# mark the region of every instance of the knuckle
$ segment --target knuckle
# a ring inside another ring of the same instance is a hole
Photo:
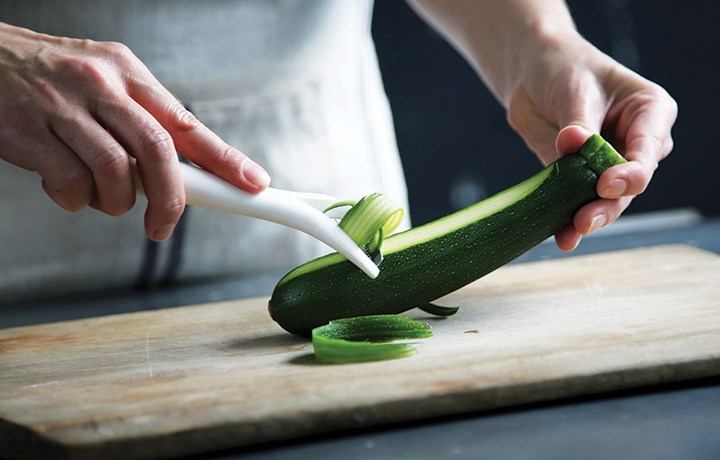
[[[226,171],[230,175],[236,175],[240,178],[245,177],[245,170],[251,160],[242,152],[236,148],[223,142],[213,151],[217,153],[213,157],[212,162],[216,167]]]
[[[674,141],[672,137],[668,137],[665,142],[665,143],[661,152],[662,153],[662,157],[663,159],[667,157],[673,151],[674,147]]]
[[[163,129],[159,128],[155,128],[147,131],[143,136],[141,142],[141,146],[143,153],[154,158],[160,158],[169,157],[171,153],[174,154],[174,143],[169,133]]]
[[[158,210],[162,215],[167,217],[174,221],[178,221],[179,217],[184,211],[186,204],[185,197],[182,195],[173,195],[162,201],[161,206],[158,206]]]
[[[191,112],[179,104],[175,104],[170,110],[170,120],[171,120],[173,129],[178,132],[185,133],[201,130],[204,126]]]
[[[79,110],[67,110],[49,116],[49,120],[53,126],[66,128],[64,130],[76,140],[79,132],[83,130],[87,119]]]
[[[678,118],[677,117],[679,110],[678,102],[672,97],[670,95],[667,91],[663,89],[663,90],[665,97],[666,104],[668,105],[670,110],[674,117],[674,118]]]
[[[72,169],[58,179],[55,186],[56,189],[62,191],[74,191],[76,192],[85,190],[93,187],[93,177],[90,171],[84,167],[78,167]]]
[[[106,86],[112,77],[120,74],[123,68],[130,67],[138,60],[127,46],[116,42],[96,42],[89,40],[81,40],[87,51],[81,55],[75,54],[58,57],[58,67],[60,72],[72,79],[96,86]]]
[[[128,46],[118,42],[108,41],[94,41],[86,40],[91,56],[96,59],[98,64],[111,65],[120,68],[126,68],[135,64],[138,59]]]
[[[656,98],[662,100],[666,103],[672,106],[676,106],[677,103],[667,90],[661,86],[657,84],[653,84],[652,90]]]
[[[646,148],[643,151],[646,157],[654,158],[663,151],[665,147],[664,140],[655,135],[644,137],[644,140],[647,144]],[[655,160],[655,168],[657,167],[657,163]]]
[[[674,121],[677,117],[678,111],[679,110],[677,101],[673,98],[667,90],[658,84],[653,84],[648,91],[647,97],[650,101],[648,102],[653,102],[663,107],[672,118]]]
[[[105,176],[117,178],[129,172],[129,161],[126,153],[117,148],[111,148],[103,151],[94,159],[93,171]]]
[[[102,85],[107,81],[106,70],[101,62],[94,57],[86,57],[88,56],[78,57],[74,56],[63,60],[61,64],[62,71],[71,78],[96,86]]]
[[[511,128],[518,132],[522,130],[524,125],[524,115],[520,115],[523,113],[520,109],[519,111],[512,103],[510,107],[506,114],[506,120]]]
[[[43,177],[46,190],[53,200],[63,208],[69,211],[79,211],[88,205],[93,193],[94,184],[92,176],[87,168],[83,167],[78,167],[67,171],[63,174]]]
[[[238,162],[242,163],[245,159],[243,155],[239,153],[239,151],[233,147],[226,144],[218,150],[217,159],[221,164],[228,164],[232,162]]]
[[[122,61],[136,59],[134,54],[129,47],[121,43],[109,41],[110,42],[102,42],[100,45],[104,53],[112,58],[112,59]]]
[[[183,212],[185,208],[186,204],[184,196],[175,196],[170,199],[166,205],[166,209],[169,213],[174,214],[179,214]]]

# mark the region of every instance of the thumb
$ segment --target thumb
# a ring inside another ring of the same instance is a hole
[[[578,151],[588,138],[595,132],[577,124],[572,124],[561,129],[557,135],[555,144],[558,154],[562,156],[574,153]]]
[[[555,100],[559,102],[555,106],[559,130],[555,144],[558,155],[564,155],[576,152],[591,134],[600,132],[606,113],[606,97],[594,78],[583,78],[579,76],[560,87],[564,88]]]

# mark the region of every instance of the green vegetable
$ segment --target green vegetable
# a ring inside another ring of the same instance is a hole
[[[416,349],[410,344],[404,343],[387,343],[392,341],[414,339],[427,338],[432,336],[429,325],[402,315],[374,315],[340,319],[331,321],[326,325],[312,329],[312,339],[316,360],[325,363],[346,363],[395,359],[409,356],[415,353]]]
[[[530,178],[504,191],[441,219],[385,238],[382,247],[384,257],[379,276],[371,280],[340,255],[335,253],[313,260],[293,270],[280,280],[273,293],[269,305],[271,317],[290,333],[308,336],[312,329],[335,319],[380,314],[395,314],[417,307],[432,310],[431,302],[468,284],[514,259],[552,235],[570,223],[576,211],[585,204],[597,198],[596,187],[598,176],[608,168],[626,161],[599,136],[594,135],[584,144],[578,153],[562,157]]]

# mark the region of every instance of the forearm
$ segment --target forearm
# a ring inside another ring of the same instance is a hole
[[[563,0],[407,0],[418,14],[441,33],[473,66],[503,105],[507,108],[513,91],[524,70],[524,63],[528,62],[528,56],[538,52],[538,46],[556,44],[562,37],[576,35],[574,23]]]

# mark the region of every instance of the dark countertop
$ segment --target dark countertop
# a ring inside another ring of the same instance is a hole
[[[279,444],[258,446],[249,450],[218,452],[213,458],[300,459],[316,457],[352,459],[451,458],[554,459],[565,458],[604,459],[610,458],[673,459],[681,458],[720,459],[720,377],[710,379],[525,406],[489,412],[383,427],[374,429]],[[240,279],[224,280],[139,292],[118,292],[14,304],[0,304],[0,328],[110,314],[208,302],[269,294],[282,273],[278,272]],[[680,242],[720,254],[720,219],[703,219],[688,210],[627,218],[587,239],[571,254],[560,253],[551,242],[544,242],[513,263]]]

